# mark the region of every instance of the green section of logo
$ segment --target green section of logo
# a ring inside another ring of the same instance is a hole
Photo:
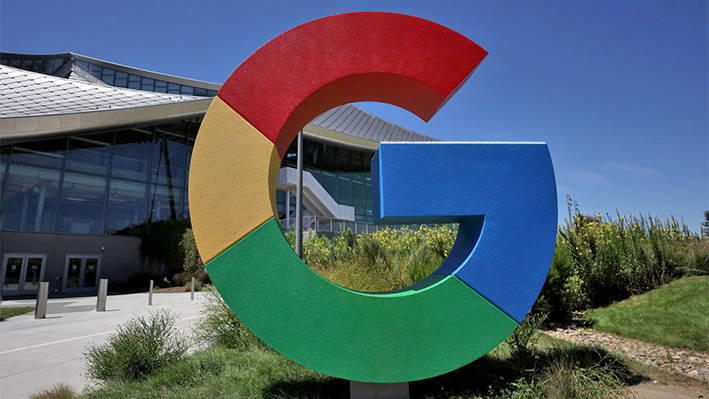
[[[433,377],[456,369],[485,354],[496,346],[516,328],[517,323],[454,276],[433,276],[410,289],[394,293],[374,294],[356,292],[338,286],[322,278],[306,266],[291,249],[275,219],[271,219],[206,264],[210,276],[228,305],[252,332],[280,353],[301,364],[326,374],[355,381],[385,383],[413,381]]]

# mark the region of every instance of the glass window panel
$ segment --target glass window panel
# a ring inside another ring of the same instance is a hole
[[[121,87],[125,87],[127,86],[128,78],[128,74],[124,72],[116,71],[115,80],[115,86]]]
[[[5,267],[5,273],[3,281],[3,291],[18,291],[19,289],[20,277],[23,260],[23,257],[8,257]]]
[[[199,88],[195,87],[194,90],[194,95],[197,96],[207,96],[207,90],[202,88]]]
[[[58,190],[60,178],[60,172],[55,170],[12,164],[9,169],[9,176],[6,190],[2,220],[2,229],[9,230],[19,230],[53,232],[55,227]]]
[[[180,92],[180,85],[175,83],[169,83],[168,88],[168,93],[179,94]]]
[[[342,176],[338,176],[338,193],[336,197],[334,197],[336,201],[340,204],[349,206],[353,206],[352,189],[352,181],[348,177]]]
[[[149,78],[142,78],[141,85],[141,90],[152,91],[154,90],[154,80]]]
[[[100,79],[107,84],[112,86],[115,85],[114,78],[115,77],[111,75],[109,76],[105,75]]]
[[[4,192],[4,187],[7,169],[7,163],[5,162],[0,162],[0,206],[1,208],[3,194]]]
[[[188,220],[190,219],[189,206],[189,199],[188,192],[187,188],[185,188],[183,194],[183,199],[184,205],[183,209],[184,211],[182,217],[183,219]]]
[[[43,258],[37,258],[29,257],[27,261],[27,266],[25,278],[23,286],[23,291],[28,290],[37,290],[40,280],[41,272],[42,268]]]
[[[105,68],[104,69],[101,78],[101,80],[110,85],[114,85],[114,83],[115,71],[111,69]]]
[[[89,64],[88,72],[92,75],[98,78],[101,78],[101,73],[103,68],[97,65],[91,64]]]
[[[336,149],[334,145],[328,144],[323,144],[323,169],[334,172],[335,170]]]
[[[303,150],[304,154],[304,160],[303,160],[305,168],[311,168],[322,169],[322,155],[323,147],[322,143],[312,141],[308,140],[304,140]]]
[[[106,175],[110,161],[112,149],[113,133],[105,133],[85,136],[69,137],[69,148],[67,154],[67,163],[66,168],[70,170]]]
[[[343,148],[336,148],[336,168],[335,170],[341,174],[350,170],[349,165],[351,150]]]
[[[286,191],[282,191],[278,190],[276,193],[276,198],[277,208],[279,216],[279,219],[283,219],[285,216],[286,210],[285,212],[286,202]]]
[[[297,166],[297,138],[289,146],[284,157],[283,157],[281,165],[284,166],[296,168]]]
[[[355,214],[360,215],[366,215],[366,209],[365,186],[363,182],[355,180],[353,180],[353,199],[355,211]]]
[[[185,167],[186,169],[185,179],[185,183],[184,185],[186,188],[189,184],[189,177],[191,162],[191,157],[193,152],[194,140],[190,139],[188,139],[188,143],[186,147],[186,151],[187,155]]]
[[[181,92],[179,93],[186,95],[193,95],[193,87],[183,85],[182,87],[181,85]]]
[[[143,181],[147,181],[149,175],[150,157],[152,141],[152,133],[147,131],[131,130],[119,131],[116,133],[112,173],[113,177],[117,177]]]
[[[372,212],[373,204],[372,206],[373,197],[371,183],[367,182],[365,184],[365,189],[366,211],[366,215],[367,215],[369,219],[368,221],[372,222]]]
[[[359,151],[353,153],[353,163],[351,166],[353,169],[353,178],[363,180],[365,176],[363,175],[364,171],[369,170],[370,164],[365,161],[366,157],[366,153]]]
[[[216,90],[207,90],[207,96],[208,96],[212,97],[217,95],[218,91]]]
[[[85,265],[84,274],[83,287],[95,287],[96,283],[98,264],[98,258],[85,258]]]
[[[102,234],[104,230],[104,213],[106,202],[106,178],[70,172],[66,172],[63,181],[57,230],[59,232],[93,234]]]
[[[130,74],[128,80],[128,88],[135,89],[139,89],[141,84],[141,77],[136,75]]]
[[[108,234],[131,235],[136,235],[141,231],[137,228],[146,222],[146,208],[147,184],[122,180],[113,178],[111,181],[109,191],[106,231]]]
[[[0,146],[0,161],[8,161],[9,159],[11,146],[9,145],[3,145],[5,146]]]
[[[81,262],[82,258],[70,258],[68,262],[68,266],[66,282],[66,288],[79,288],[79,280],[81,272]]]
[[[167,91],[168,84],[164,81],[156,80],[154,85],[156,93],[157,92],[161,92],[166,93]]]
[[[79,66],[85,70],[88,70],[89,66],[89,64],[87,62],[83,61],[76,61],[76,62]]]
[[[315,179],[322,185],[323,185],[323,178],[322,174],[323,172],[319,170],[308,170],[308,172],[312,174]]]
[[[42,166],[57,168],[61,168],[67,144],[67,139],[44,140],[36,142],[17,144],[13,145],[12,154],[12,161]]]
[[[323,171],[321,183],[327,192],[337,201],[337,177],[334,173]]]
[[[181,192],[179,189],[157,185],[153,185],[150,189],[150,193],[148,199],[149,203],[148,206],[150,210],[149,215],[149,221],[168,220],[176,220],[181,217],[180,210],[182,209],[180,197]]]
[[[155,136],[155,142],[153,146],[152,167],[152,181],[161,184],[180,187],[184,185],[184,179],[187,150],[186,139],[166,132],[157,132]]]

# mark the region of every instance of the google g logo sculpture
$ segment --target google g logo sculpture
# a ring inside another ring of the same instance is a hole
[[[462,35],[430,21],[398,14],[366,12],[336,15],[305,23],[271,40],[242,63],[221,88],[205,116],[194,147],[189,186],[192,224],[199,251],[219,292],[245,325],[271,347],[300,364],[330,375],[360,382],[394,383],[424,379],[452,371],[484,355],[508,336],[531,308],[545,280],[554,250],[556,230],[556,191],[551,159],[544,143],[402,143],[382,144],[372,161],[373,211],[376,219],[392,223],[460,223],[458,238],[448,258],[432,276],[404,290],[379,294],[355,292],[330,283],[311,270],[292,252],[276,220],[275,189],[280,162],[299,129],[320,113],[348,102],[379,101],[401,106],[428,121],[472,74],[487,52]]]

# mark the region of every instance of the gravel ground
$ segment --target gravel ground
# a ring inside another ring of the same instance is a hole
[[[642,363],[664,370],[685,375],[709,383],[709,353],[699,351],[669,348],[635,339],[621,337],[606,333],[597,332],[590,329],[570,325],[566,328],[561,328],[545,331],[545,333],[555,338],[572,342],[577,344],[598,346],[612,353],[624,355]]]

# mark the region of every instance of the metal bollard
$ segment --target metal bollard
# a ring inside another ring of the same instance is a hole
[[[100,279],[98,291],[96,311],[98,312],[102,312],[106,310],[107,291],[107,287],[108,279]]]
[[[41,319],[46,318],[49,287],[49,282],[40,282],[38,287],[36,303],[35,310],[35,319]]]
[[[152,305],[153,299],[153,291],[154,281],[152,280],[150,280],[149,291],[149,305]]]
[[[194,300],[195,286],[195,277],[192,277],[191,280],[191,300]]]

